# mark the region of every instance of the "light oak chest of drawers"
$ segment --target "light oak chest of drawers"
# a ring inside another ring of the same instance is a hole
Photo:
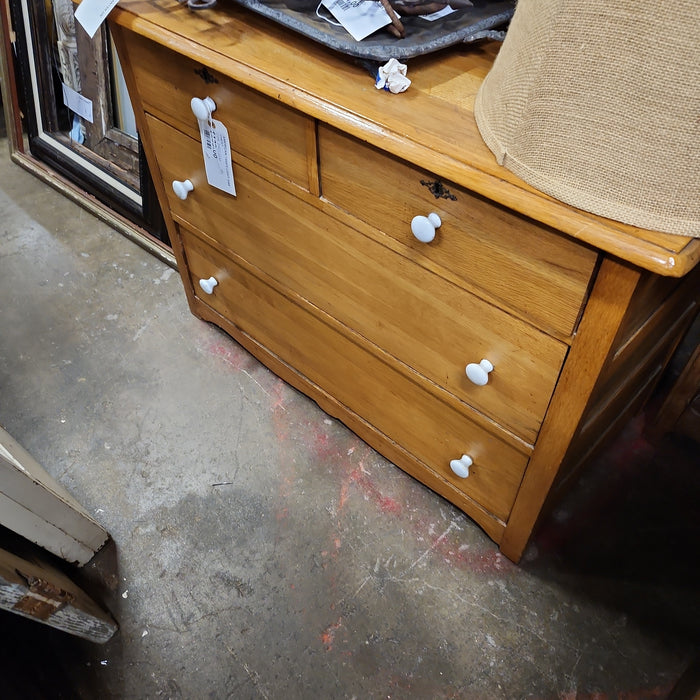
[[[697,309],[699,241],[644,231],[592,216],[545,197],[497,165],[477,134],[472,112],[473,98],[498,48],[490,44],[409,62],[410,90],[398,96],[376,90],[364,68],[233,6],[194,14],[174,2],[123,0],[110,21],[191,309],[197,315],[220,326],[268,366],[354,430],[382,454],[470,515],[511,559],[518,561],[544,508],[592,452],[645,399]],[[213,116],[227,127],[231,145],[236,197],[207,184],[197,120],[191,110],[191,99],[210,97],[216,106]],[[189,190],[176,192],[172,182],[186,183]]]

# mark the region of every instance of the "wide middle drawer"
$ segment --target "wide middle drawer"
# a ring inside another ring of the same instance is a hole
[[[149,125],[173,215],[252,264],[450,393],[481,411],[530,443],[534,441],[566,353],[566,345],[434,274],[259,177],[235,163],[236,198],[207,186],[198,143],[149,117]],[[468,363],[477,363],[486,358],[494,367],[485,386],[472,385],[465,372]],[[195,187],[184,202],[175,196],[169,186],[170,179],[190,179]]]

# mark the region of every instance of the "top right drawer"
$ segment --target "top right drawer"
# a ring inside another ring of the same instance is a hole
[[[541,330],[565,337],[573,334],[596,264],[597,255],[594,250],[542,225],[349,136],[324,125],[319,125],[319,159],[322,197],[390,237],[389,244],[417,263],[448,279],[477,293],[531,322]],[[411,233],[411,221],[416,215],[425,216],[433,211],[442,221],[431,243],[420,242]]]

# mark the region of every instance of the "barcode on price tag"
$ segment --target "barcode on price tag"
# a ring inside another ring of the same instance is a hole
[[[206,121],[199,121],[200,135],[202,146],[207,182],[214,187],[235,196],[236,192],[233,173],[229,138],[227,130],[223,123],[217,120],[211,119]]]

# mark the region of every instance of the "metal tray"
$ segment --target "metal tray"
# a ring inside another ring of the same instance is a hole
[[[400,40],[382,29],[358,43],[341,27],[333,25],[316,16],[316,4],[310,9],[300,10],[292,9],[282,2],[263,2],[259,0],[233,0],[238,4],[250,9],[335,50],[362,59],[384,63],[391,58],[408,59],[458,44],[471,42],[485,38],[504,38],[495,29],[504,27],[513,15],[516,0],[472,0],[474,6],[458,10],[448,16],[431,22],[416,16],[401,17],[407,35]]]

